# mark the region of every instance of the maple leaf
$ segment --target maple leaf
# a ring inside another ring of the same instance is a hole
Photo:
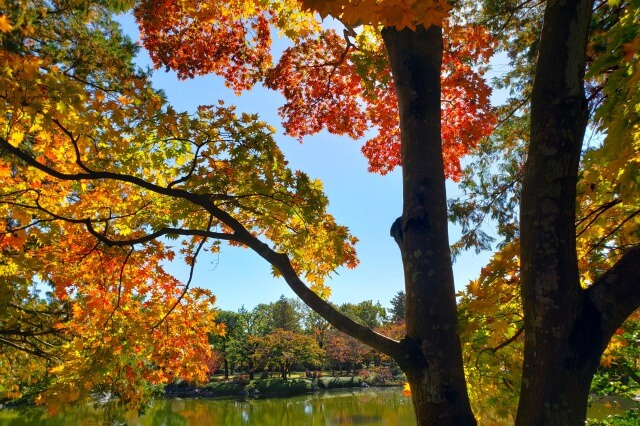
[[[0,32],[10,32],[13,28],[10,23],[7,16],[5,15],[0,15]]]

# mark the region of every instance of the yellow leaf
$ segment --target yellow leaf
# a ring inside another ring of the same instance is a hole
[[[6,15],[2,15],[1,17],[0,15],[0,32],[8,32],[12,30],[12,27]]]
[[[14,130],[9,136],[8,141],[12,146],[17,147],[18,147],[24,138],[25,134],[23,131],[19,130]]]
[[[7,164],[3,163],[1,164],[0,165],[0,178],[12,177],[11,176],[11,167]]]
[[[410,386],[408,382],[405,382],[404,387],[403,385],[403,390],[402,392],[403,396],[407,397],[411,396],[411,391]]]

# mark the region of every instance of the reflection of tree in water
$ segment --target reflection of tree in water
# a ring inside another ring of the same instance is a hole
[[[406,425],[415,424],[415,419],[411,407],[411,401],[401,396],[399,392],[383,392],[376,390],[372,391],[351,393],[342,398],[339,397],[334,400],[329,400],[332,407],[330,411],[332,413],[327,424],[334,425],[378,425],[399,424]],[[404,407],[404,410],[399,408]]]
[[[7,417],[0,415],[0,425],[5,426],[66,426],[70,425],[79,426],[88,426],[121,424],[126,423],[127,420],[135,418],[135,414],[124,412],[120,410],[116,410],[111,406],[85,404],[87,405],[73,406],[64,408],[54,417],[48,415],[45,407],[28,405],[12,408],[6,411]],[[5,413],[5,411],[0,411],[0,413]]]
[[[358,414],[354,415],[347,415],[344,417],[337,417],[328,424],[332,425],[360,425],[387,424],[383,420],[382,416],[376,415],[369,415]]]
[[[154,400],[146,412],[139,417],[134,413],[128,413],[122,419],[126,424],[144,426],[179,426],[206,425],[239,426],[251,425],[266,426],[314,426],[355,425],[362,426],[401,425],[405,426],[416,425],[410,399],[402,397],[399,389],[377,390],[327,392],[295,397],[259,399],[244,401],[235,400],[177,399],[164,399]],[[58,417],[41,420],[42,410],[36,411],[28,410],[17,418],[7,418],[20,413],[0,411],[0,425],[5,426],[52,426],[113,424],[105,421],[104,412],[88,406],[72,409]]]
[[[151,419],[150,423],[143,422],[144,425],[155,426],[186,426],[188,423],[178,410],[175,410],[170,402],[166,400],[154,400],[150,409],[149,407],[144,420],[150,415]]]
[[[198,399],[172,400],[165,400],[166,409],[179,414],[184,423],[175,423],[183,425],[242,425],[247,423],[243,418],[247,416],[241,408],[241,403],[233,400],[202,400]]]
[[[46,410],[42,407],[37,407],[33,408],[28,406],[24,406],[9,409],[12,411],[6,410],[7,413],[13,412],[17,414],[17,417],[9,418],[0,417],[0,424],[11,426],[20,426],[28,424],[37,424],[34,422],[39,422],[39,424],[42,424],[42,419],[46,414]]]

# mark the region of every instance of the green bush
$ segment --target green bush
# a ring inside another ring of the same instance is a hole
[[[245,390],[245,386],[241,384],[230,382],[213,382],[205,385],[203,389],[212,393],[216,396],[226,396],[231,395],[235,396],[241,394]]]
[[[345,388],[360,387],[364,381],[361,377],[329,377],[325,378],[321,378],[317,380],[318,388],[323,389],[332,389]]]
[[[627,411],[622,415],[617,414],[608,416],[606,419],[598,421],[588,421],[587,424],[594,426],[621,426],[636,425],[640,424],[640,410],[633,409]]]
[[[304,379],[293,379],[285,381],[278,379],[262,379],[260,380],[255,380],[245,387],[245,390],[251,392],[256,390],[263,394],[282,395],[294,395],[312,392],[318,388],[313,381]]]

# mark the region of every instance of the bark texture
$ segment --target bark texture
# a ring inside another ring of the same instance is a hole
[[[441,113],[440,84],[443,42],[441,27],[432,26],[428,29],[419,26],[416,31],[385,28],[382,34],[388,53],[399,103],[403,184],[403,215],[392,227],[392,235],[400,247],[403,262],[406,296],[407,337],[402,343],[403,349],[398,361],[407,375],[411,388],[415,412],[419,425],[472,425],[476,423],[471,411],[465,383],[459,335],[457,331],[457,318],[453,277],[449,246],[446,206],[445,180],[441,144]]]
[[[580,287],[576,250],[575,217],[576,186],[582,144],[588,117],[587,103],[584,93],[584,79],[588,30],[593,6],[593,0],[547,1],[532,97],[531,120],[531,138],[523,183],[521,213],[521,278],[525,320],[525,353],[520,401],[517,418],[517,425],[584,425],[590,384],[601,355],[615,328],[605,322],[602,307]]]

